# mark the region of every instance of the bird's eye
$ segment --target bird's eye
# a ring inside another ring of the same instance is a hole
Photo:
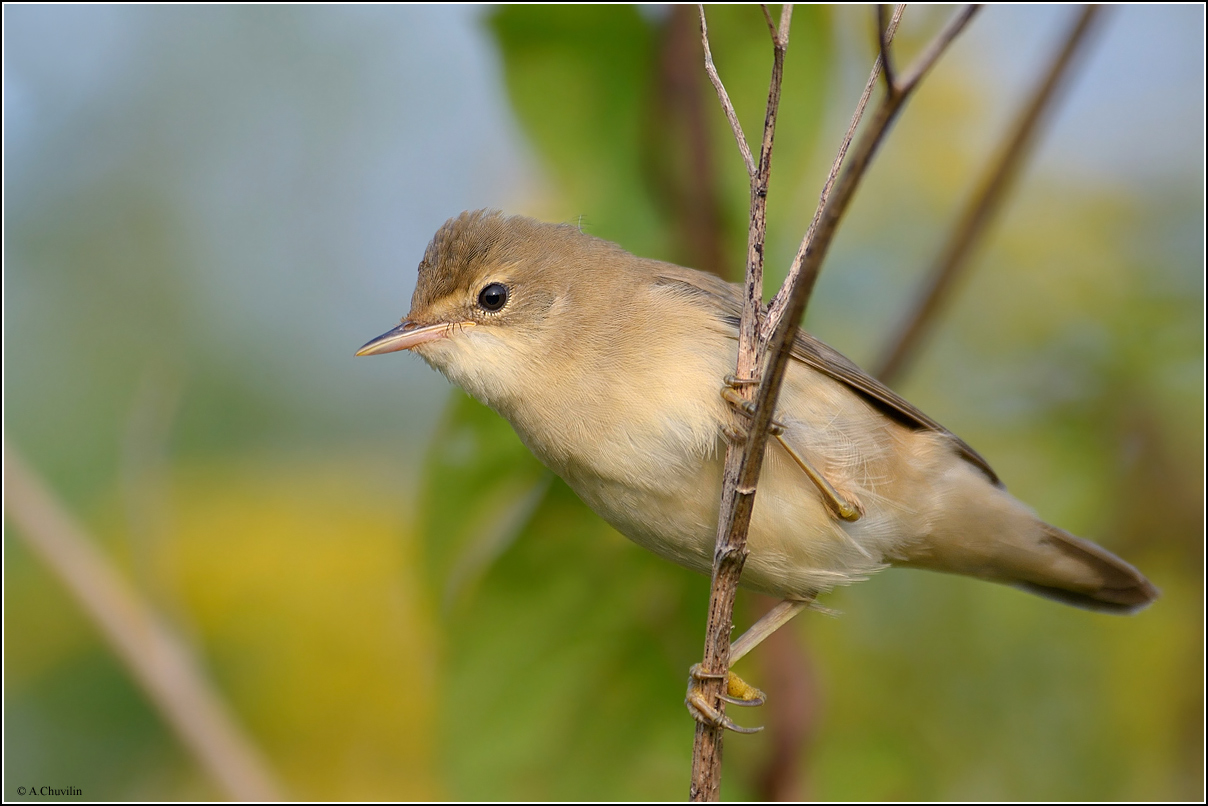
[[[503,308],[508,299],[508,291],[507,287],[500,283],[491,283],[483,288],[478,297],[478,303],[480,307],[487,311],[498,311]]]

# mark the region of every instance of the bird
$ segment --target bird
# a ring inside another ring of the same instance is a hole
[[[420,263],[411,308],[400,325],[360,347],[358,356],[409,350],[508,421],[527,448],[619,533],[668,560],[707,575],[712,570],[726,445],[744,433],[751,409],[734,390],[742,289],[714,275],[632,254],[573,225],[547,223],[494,210],[474,210],[452,217],[435,233]],[[1102,547],[1046,523],[1009,492],[987,461],[965,442],[820,340],[799,329],[777,406],[754,506],[740,586],[785,600],[733,646],[733,660],[828,590],[856,582],[890,566],[929,569],[1002,583],[1076,607],[1114,614],[1132,614],[1153,602],[1160,593],[1137,569]],[[696,719],[734,729],[738,727],[698,697],[688,705]],[[729,702],[761,703],[764,695],[731,675]]]

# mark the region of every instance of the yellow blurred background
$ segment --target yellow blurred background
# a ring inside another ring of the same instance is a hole
[[[744,255],[746,176],[702,70],[692,15],[662,7],[4,7],[4,433],[138,592],[182,638],[287,797],[310,799],[674,799],[686,796],[692,724],[681,704],[687,667],[700,656],[708,581],[644,553],[605,526],[527,455],[506,426],[413,357],[354,361],[352,351],[404,315],[426,241],[446,218],[479,206],[577,222],[637,253],[731,273]],[[1164,594],[1150,610],[1127,620],[1076,611],[988,583],[896,570],[826,598],[841,617],[801,616],[784,657],[755,653],[743,672],[800,717],[785,790],[769,783],[782,713],[739,715],[771,726],[762,736],[727,738],[726,798],[1099,800],[1203,798],[1203,579],[1204,9],[1185,6],[1111,8],[1023,177],[900,392],[985,454],[1014,493],[1051,522],[1104,544],[1147,572]],[[896,124],[847,217],[806,318],[811,331],[865,366],[877,356],[1002,133],[1060,41],[1072,8],[986,8],[943,60]],[[219,799],[230,794],[210,777],[5,515],[5,800],[25,800],[18,787],[77,787],[83,800]],[[800,7],[795,14],[770,200],[769,272],[777,282],[790,261],[873,57],[870,10]],[[761,122],[771,52],[756,8],[709,9],[715,57],[750,137]],[[910,7],[897,44],[904,65],[950,12]],[[803,672],[804,705],[776,686],[778,663]],[[704,170],[684,145],[702,119]],[[758,605],[739,596],[743,624]]]

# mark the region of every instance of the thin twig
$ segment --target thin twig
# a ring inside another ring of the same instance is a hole
[[[757,407],[751,423],[743,467],[742,488],[754,490],[762,463],[747,461],[750,456],[763,456],[767,433],[797,330],[822,264],[838,225],[886,131],[927,71],[978,10],[978,6],[967,6],[937,35],[907,78],[900,83],[898,94],[885,96],[878,108],[869,129],[861,139],[824,210],[814,241],[805,248],[801,269],[790,273],[796,275],[782,318],[767,349],[773,356],[757,395]],[[749,523],[751,505],[736,509],[736,528],[741,515],[744,533]]]
[[[886,86],[887,93],[891,95],[897,91],[895,77],[889,44],[892,36],[887,30],[884,5],[879,3],[875,5],[876,11],[878,49]]]
[[[774,40],[777,36],[777,26],[772,17],[767,4],[760,4],[770,35]]]
[[[774,362],[784,365],[788,361],[787,346],[791,344],[833,237],[858,185],[889,127],[928,70],[979,9],[975,4],[962,9],[935,37],[908,76],[899,82],[899,93],[884,97],[818,217],[818,225],[811,238],[804,239],[788,275],[785,287],[790,288],[783,305],[777,312],[779,319],[773,323],[771,312],[765,320],[764,330],[773,334],[768,350],[775,355]],[[770,422],[771,411],[760,413],[753,423],[751,433],[756,434]],[[764,399],[765,390],[760,389],[760,401]],[[767,393],[774,398],[775,394],[768,388]],[[778,390],[780,380],[773,382]]]
[[[30,549],[43,560],[90,618],[186,748],[233,801],[279,801],[284,796],[261,753],[241,728],[182,642],[125,581],[53,495],[7,444],[4,450],[4,505]]]
[[[778,35],[774,38],[781,48],[787,48],[789,36],[789,32],[793,8],[793,4],[786,4],[782,6],[782,11],[779,23]]]
[[[912,308],[888,342],[874,374],[886,383],[891,383],[899,377],[934,324],[938,313],[958,278],[969,265],[974,248],[984,235],[1030,153],[1045,115],[1067,78],[1080,46],[1086,41],[1099,7],[1089,6],[1084,8],[1027,104],[1021,109],[1018,119],[999,151],[997,160],[991,164],[939,255],[929,278]]]
[[[768,349],[772,354],[771,362],[758,387],[756,408],[742,453],[732,445],[726,455],[704,660],[700,666],[709,678],[702,681],[702,695],[721,714],[725,706],[720,698],[722,682],[728,669],[734,595],[747,553],[746,540],[770,424],[797,327],[838,224],[887,129],[926,72],[978,9],[973,6],[964,9],[938,34],[896,94],[887,94],[823,209],[814,240],[804,249],[799,270],[791,274],[794,279],[780,326],[776,328]],[[774,38],[774,64],[758,175],[753,177],[747,274],[743,314],[739,329],[738,378],[759,378],[761,341],[752,331],[758,325],[767,181],[786,36]],[[697,723],[690,799],[716,801],[720,796],[721,729]],[[725,108],[728,99],[714,70],[711,75]],[[708,55],[702,6],[702,38]],[[706,55],[706,69],[712,62]]]
[[[902,94],[907,94],[913,90],[952,42],[960,33],[975,13],[980,9],[980,5],[974,4],[966,7],[947,24],[929,44],[926,50],[917,58],[911,71],[896,85]]]
[[[783,315],[789,291],[793,286],[802,264],[805,251],[813,240],[820,220],[850,145],[881,72],[882,58],[878,55],[836,155],[821,193],[814,217],[802,241],[788,277],[771,302],[761,332],[761,337],[765,342],[770,338]],[[900,4],[896,6],[885,36],[886,44],[891,43],[907,5]]]
[[[730,125],[744,162],[748,175],[753,179],[756,174],[756,166],[746,139],[730,99],[721,81],[713,61],[708,39],[704,8],[703,4],[698,4],[702,43],[704,50],[706,72],[715,89],[724,112]]]
[[[737,371],[739,377],[758,378],[762,364],[763,342],[760,338],[767,193],[775,131],[792,10],[792,4],[784,4],[779,27],[773,25],[765,8],[773,43],[773,65],[758,166],[751,174],[749,234],[743,310],[739,328]],[[723,497],[713,567],[713,575],[702,670],[718,677],[701,681],[702,694],[720,713],[724,713],[723,678],[729,668],[730,636],[737,585],[747,553],[745,528],[741,533],[728,528],[727,514],[732,511],[737,499],[744,453],[733,443],[727,450],[723,478]],[[690,798],[694,801],[718,801],[719,795],[723,728],[698,723],[695,732]],[[745,158],[749,154],[720,79],[712,65],[702,5],[700,11],[706,66]]]
[[[642,134],[641,169],[659,206],[664,210],[673,234],[675,262],[694,267],[732,281],[741,279],[743,263],[729,260],[724,247],[723,215],[708,118],[715,111],[701,87],[708,79],[699,68],[699,22],[695,7],[674,5],[659,31],[654,89]],[[673,150],[680,158],[669,159]]]

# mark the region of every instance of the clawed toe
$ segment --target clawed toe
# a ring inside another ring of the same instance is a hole
[[[763,705],[766,700],[766,694],[759,689],[749,684],[732,672],[728,673],[726,694],[721,695],[723,699],[729,703],[745,707],[755,707]]]
[[[685,701],[689,711],[696,721],[716,728],[721,728],[738,733],[747,734],[756,733],[763,730],[763,726],[747,728],[736,724],[728,717],[712,708],[699,693],[694,692],[689,694]]]
[[[754,417],[756,407],[755,403],[744,398],[730,385],[728,384],[721,389],[721,395],[734,409],[750,418]],[[768,432],[774,436],[779,436],[784,433],[786,426],[774,417],[770,421]]]
[[[740,378],[734,374],[727,374],[723,379],[724,384],[729,387],[735,389],[740,388],[744,386],[757,384],[759,381],[753,378]]]
[[[839,493],[834,486],[805,459],[785,438],[785,425],[773,417],[767,430],[780,444],[817,487],[827,507],[836,518],[849,522],[859,520],[864,514],[863,508],[857,500],[852,500]],[[738,412],[749,418],[753,418],[756,407],[754,403],[745,399],[737,390],[738,386],[752,381],[737,378],[727,374],[720,396]],[[749,434],[742,425],[728,424],[723,427],[723,433],[727,440],[736,445],[745,444]]]
[[[708,703],[699,685],[702,680],[727,680],[726,693],[719,695],[722,700],[735,705],[750,707],[762,705],[767,699],[763,692],[747,683],[731,672],[724,674],[706,673],[701,668],[699,663],[690,669],[689,683],[685,704],[693,718],[702,724],[746,734],[754,733],[763,730],[762,726],[750,728],[739,726]]]

